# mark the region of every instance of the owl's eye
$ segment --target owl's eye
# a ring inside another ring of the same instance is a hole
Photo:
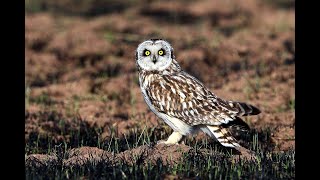
[[[158,53],[161,57],[164,53],[164,51],[163,50],[159,50]]]
[[[147,56],[149,56],[150,55],[150,51],[148,50],[147,50],[143,53]]]

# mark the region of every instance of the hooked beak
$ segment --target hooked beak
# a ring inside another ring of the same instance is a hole
[[[154,55],[152,58],[152,62],[155,64],[157,60],[156,56]]]

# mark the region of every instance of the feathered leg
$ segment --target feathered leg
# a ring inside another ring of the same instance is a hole
[[[176,131],[174,131],[169,137],[167,141],[161,140],[156,143],[158,144],[162,144],[160,143],[169,144],[176,144],[180,142],[182,140],[183,136],[182,134]]]

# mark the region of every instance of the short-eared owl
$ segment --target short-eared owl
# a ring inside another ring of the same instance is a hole
[[[167,41],[159,39],[150,39],[139,44],[136,50],[136,62],[138,70],[140,87],[144,98],[149,107],[156,115],[167,123],[174,131],[166,141],[158,141],[167,144],[174,144],[179,142],[186,135],[196,133],[201,130],[219,142],[224,146],[238,149],[241,147],[229,131],[229,126],[236,125],[248,128],[248,126],[239,116],[255,115],[260,113],[259,109],[251,105],[241,102],[223,100],[210,91],[207,87],[198,80],[181,69],[173,53],[173,48]]]

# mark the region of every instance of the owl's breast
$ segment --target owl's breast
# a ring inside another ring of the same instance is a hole
[[[157,114],[160,112],[156,110],[154,105],[150,98],[149,97],[150,92],[149,94],[147,91],[149,91],[150,87],[150,81],[154,78],[150,76],[153,76],[151,75],[139,74],[139,82],[141,91],[145,101],[150,109],[150,110],[156,114]]]
[[[159,77],[158,76],[157,79],[153,79],[157,77],[154,77],[151,76],[147,77],[141,77],[139,76],[140,87],[145,101],[147,104],[150,110],[163,120],[175,131],[177,131],[183,134],[183,135],[192,134],[194,133],[196,129],[179,119],[174,117],[174,109],[173,105],[175,101],[174,102],[174,98],[171,98],[169,93],[168,86],[167,89],[163,87],[165,82],[163,82],[164,80]]]
[[[176,102],[176,98],[173,97],[172,89],[171,87],[167,85],[165,80],[161,75],[157,74],[151,74],[143,76],[139,76],[140,87],[145,100],[148,105],[154,113],[161,112],[165,113],[169,115],[173,115],[172,112],[174,109],[174,105]]]

